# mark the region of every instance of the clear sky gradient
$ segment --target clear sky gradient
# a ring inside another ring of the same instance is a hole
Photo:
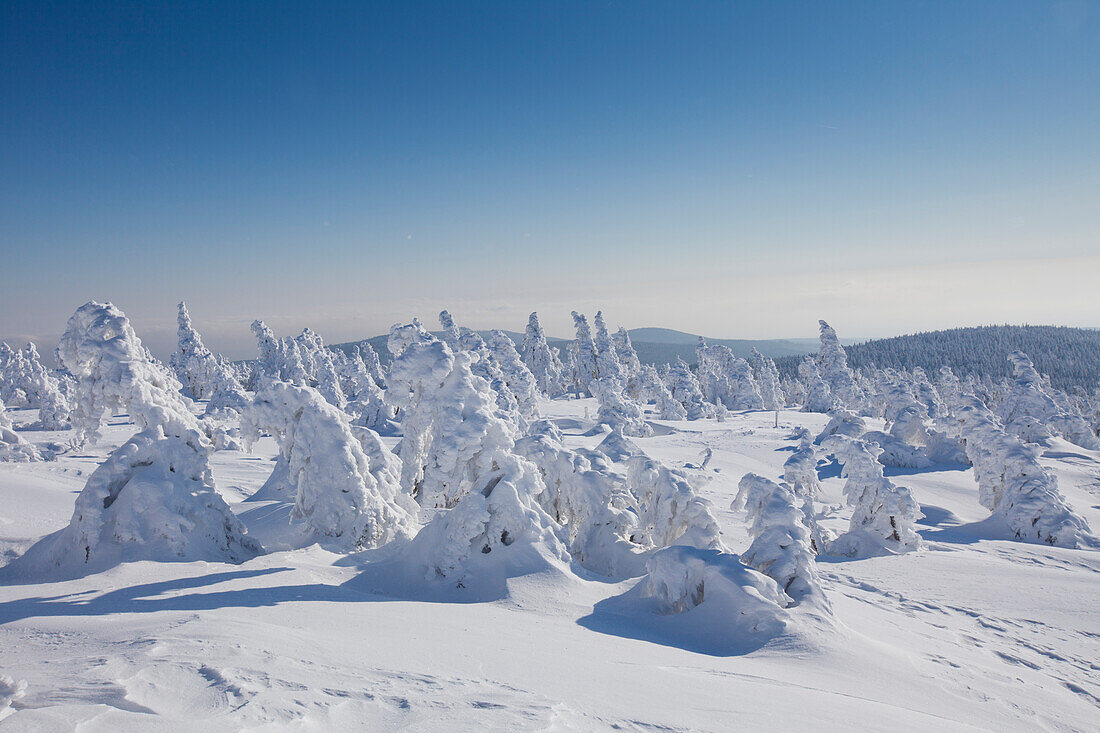
[[[258,316],[282,334],[311,326],[332,342],[375,335],[415,314],[429,321],[444,306],[465,326],[521,329],[536,308],[551,334],[568,334],[569,310],[603,308],[610,322],[750,338],[812,335],[821,316],[852,338],[996,321],[1100,326],[1100,5],[1092,2],[869,2],[65,3],[15,1],[0,6],[0,338],[56,338],[73,309],[88,299],[111,300],[127,312],[150,345],[162,351],[171,339],[177,300],[186,299],[209,345],[237,358],[255,353],[247,324]]]

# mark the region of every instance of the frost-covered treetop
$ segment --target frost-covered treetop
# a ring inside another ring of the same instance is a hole
[[[59,359],[78,381],[73,416],[78,445],[97,438],[101,415],[105,410],[126,409],[142,431],[159,425],[166,434],[180,435],[189,430],[201,431],[200,425],[179,394],[180,384],[165,368],[152,361],[124,313],[112,304],[92,301],[80,307],[69,320],[58,348]]]
[[[411,324],[395,324],[391,327],[387,343],[387,347],[393,357],[398,357],[411,345],[415,343],[430,343],[436,339],[422,326],[419,319],[414,318]]]

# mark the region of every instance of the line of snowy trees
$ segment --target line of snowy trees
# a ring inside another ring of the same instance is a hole
[[[883,466],[973,465],[980,502],[1019,540],[1075,547],[1096,543],[1088,526],[1059,492],[1056,475],[1040,463],[1041,447],[1062,439],[1099,451],[1095,403],[1053,389],[1023,352],[1010,354],[1013,381],[992,385],[940,368],[933,383],[924,369],[855,371],[830,324],[820,322],[821,351],[799,364],[798,379],[783,378],[773,361],[754,351],[748,361],[700,339],[695,368],[681,361],[659,368],[641,363],[624,328],[611,333],[602,314],[572,314],[577,336],[562,350],[550,348],[537,315],[532,313],[520,348],[501,330],[479,335],[442,311],[436,335],[416,320],[390,328],[388,369],[367,343],[347,351],[331,348],[310,328],[293,337],[279,337],[259,319],[252,324],[260,357],[244,369],[208,351],[182,302],[178,312],[178,348],[166,366],[150,356],[124,314],[109,303],[90,302],[75,311],[58,346],[59,371],[45,370],[34,348],[0,350],[0,398],[38,409],[42,429],[68,428],[74,449],[96,442],[107,415],[127,413],[138,430],[94,471],[78,497],[70,525],[38,542],[11,567],[29,574],[90,572],[132,559],[241,561],[267,551],[218,494],[209,464],[213,452],[271,438],[278,450],[263,496],[289,508],[281,549],[318,543],[337,553],[388,549],[376,559],[391,577],[484,598],[500,590],[505,579],[538,571],[641,579],[635,590],[657,612],[678,613],[703,605],[764,635],[800,619],[829,624],[832,615],[814,564],[818,554],[858,556],[919,550],[919,507],[908,489],[886,477]],[[710,505],[699,493],[691,470],[674,468],[648,455],[633,439],[651,436],[658,421],[724,420],[733,411],[797,409],[828,414],[828,425],[816,436],[800,429],[780,474],[743,476],[731,508],[745,512],[751,543],[740,557],[726,548]],[[571,448],[558,425],[539,412],[544,399],[590,397],[598,406],[585,435],[604,436],[596,448]],[[825,459],[839,464],[852,519],[839,537],[820,527],[818,464]],[[0,405],[0,460],[38,460],[49,456],[20,438]],[[391,451],[382,436],[401,438]]]

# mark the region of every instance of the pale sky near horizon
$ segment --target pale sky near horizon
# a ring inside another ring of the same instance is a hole
[[[441,307],[470,327],[521,330],[533,309],[553,336],[570,334],[569,310],[604,311],[611,324],[665,327],[730,339],[814,336],[818,317],[828,319],[844,337],[872,337],[955,326],[1005,322],[1100,326],[1100,4],[1094,2],[442,3],[36,3],[19,1],[0,5],[0,339],[54,341],[74,309],[88,299],[111,300],[125,310],[150,348],[164,356],[174,337],[175,303],[184,298],[209,346],[236,359],[255,354],[249,322],[260,317],[283,335],[311,326],[331,343],[373,336],[416,315],[432,326]]]

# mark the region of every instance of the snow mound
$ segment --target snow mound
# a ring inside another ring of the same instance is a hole
[[[241,562],[263,550],[248,534],[215,489],[202,436],[197,431],[180,436],[165,435],[159,427],[136,434],[95,470],[78,496],[69,526],[40,540],[8,567],[17,576],[35,580],[42,575],[75,575],[99,571],[129,560],[181,561],[197,560]]]

